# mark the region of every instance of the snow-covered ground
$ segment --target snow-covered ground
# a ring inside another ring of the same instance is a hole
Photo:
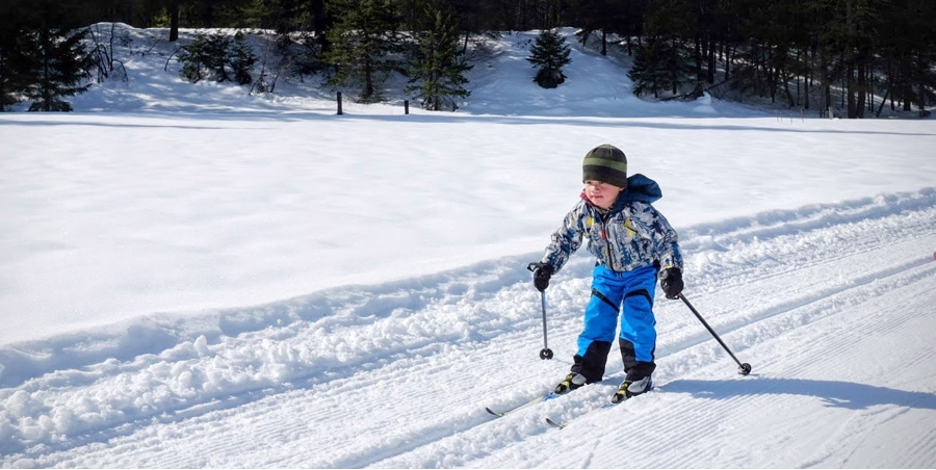
[[[707,98],[691,103],[648,103],[633,97],[621,62],[574,45],[567,83],[555,90],[538,89],[524,57],[534,34],[505,34],[491,56],[472,70],[472,95],[457,113],[432,113],[390,105],[359,106],[346,101],[342,117],[323,91],[309,84],[283,83],[281,96],[257,97],[227,85],[182,83],[164,56],[149,51],[155,31],[132,31],[123,58],[131,80],[107,82],[75,100],[76,113],[64,114],[0,113],[0,414],[0,464],[4,467],[744,467],[933,467],[936,463],[936,170],[936,124],[932,119],[830,120],[755,110]],[[620,406],[575,419],[562,431],[544,421],[572,419],[605,402],[623,378],[619,357],[612,351],[606,381],[497,419],[483,409],[515,406],[551,388],[568,371],[589,290],[591,260],[582,250],[547,289],[550,362],[538,359],[544,341],[540,300],[527,271],[578,196],[583,153],[600,143],[614,143],[628,154],[630,171],[658,180],[665,196],[656,204],[678,231],[686,260],[686,296],[753,373],[739,377],[736,364],[683,304],[658,295],[657,390]]]

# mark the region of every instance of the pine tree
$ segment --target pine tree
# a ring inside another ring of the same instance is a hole
[[[690,77],[695,69],[691,67],[683,50],[684,38],[691,37],[695,28],[689,0],[661,0],[651,5],[646,25],[646,45],[639,48],[637,54],[641,56],[638,70],[630,76],[635,83],[635,93],[652,91],[656,98],[664,86],[670,88],[672,95],[677,95],[681,86],[690,81]],[[635,56],[635,65],[638,60]]]
[[[463,75],[473,67],[466,64],[459,51],[459,40],[457,28],[450,15],[446,15],[440,10],[436,10],[434,14],[430,13],[434,18],[432,29],[422,36],[418,53],[413,62],[413,70],[407,91],[416,92],[425,109],[436,111],[443,109],[457,110],[456,99],[468,97],[471,93],[462,86],[469,82]]]
[[[180,74],[184,79],[193,83],[208,79],[213,79],[219,82],[225,81],[226,75],[224,66],[227,50],[230,45],[230,41],[224,34],[218,33],[207,35],[199,33],[191,44],[183,47],[179,55],[183,66]]]
[[[565,43],[565,38],[551,30],[544,30],[538,36],[535,43],[531,48],[531,56],[526,59],[533,64],[537,71],[534,81],[544,88],[555,88],[564,82],[566,77],[562,71],[563,67],[571,62],[570,56],[571,47]]]
[[[23,61],[20,49],[16,47],[16,38],[14,34],[7,34],[16,32],[0,29],[0,112],[6,111],[8,106],[18,103],[22,96],[22,91],[26,88],[25,78],[21,70]]]
[[[228,64],[232,70],[234,81],[241,85],[247,85],[252,83],[253,79],[250,72],[257,59],[253,52],[253,50],[246,40],[246,36],[243,32],[239,31],[235,35],[235,40],[228,52]]]
[[[29,65],[25,73],[30,84],[25,91],[25,96],[33,101],[28,111],[72,111],[72,106],[62,98],[82,93],[89,87],[89,83],[81,83],[90,77],[88,70],[88,56],[81,41],[85,37],[86,29],[67,35],[62,29],[43,28],[25,32],[21,37],[21,53]]]
[[[16,103],[20,100],[23,87],[22,80],[22,75],[18,69],[18,61],[20,54],[20,50],[17,46],[18,33],[22,29],[23,17],[18,4],[11,2],[0,2],[0,112],[6,111],[8,106]]]
[[[664,61],[665,53],[662,42],[654,38],[649,38],[644,44],[636,49],[633,65],[629,71],[628,76],[634,84],[633,93],[638,96],[650,93],[658,99],[660,91],[665,89],[669,83]]]
[[[233,43],[225,33],[215,33],[210,35],[198,34],[191,44],[182,48],[180,59],[183,65],[180,75],[185,79],[193,83],[209,79],[219,82],[234,81],[241,85],[252,84],[251,69],[256,62],[256,58],[242,31],[235,34]]]
[[[399,49],[399,43],[394,32],[397,23],[390,6],[385,0],[348,0],[331,4],[336,16],[341,18],[328,33],[329,50],[325,53],[324,60],[336,68],[335,73],[329,81],[329,85],[338,86],[356,85],[362,88],[357,100],[362,103],[372,103],[380,100],[379,86],[385,81],[390,72],[396,68],[398,64],[391,54]]]

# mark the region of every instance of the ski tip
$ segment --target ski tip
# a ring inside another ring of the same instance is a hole
[[[546,420],[547,424],[562,429],[566,427],[567,423],[558,423],[547,417]]]
[[[486,407],[485,410],[492,415],[496,417],[503,417],[507,414],[505,413],[497,412],[488,407]]]

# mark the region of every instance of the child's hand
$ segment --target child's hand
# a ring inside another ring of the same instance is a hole
[[[528,267],[529,270],[533,271],[534,286],[542,293],[548,286],[553,270],[552,266],[542,262],[538,262],[536,263],[531,263]]]
[[[660,285],[665,294],[668,299],[677,299],[681,293],[684,287],[680,269],[674,267],[665,269],[660,276]]]

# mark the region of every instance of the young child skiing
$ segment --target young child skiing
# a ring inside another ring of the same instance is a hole
[[[586,153],[583,164],[583,190],[580,200],[565,217],[562,226],[554,233],[541,261],[531,264],[535,287],[542,292],[548,287],[550,277],[561,269],[571,256],[581,245],[583,236],[588,239],[587,249],[598,258],[593,273],[591,297],[584,312],[584,329],[578,338],[577,349],[571,371],[555,389],[555,393],[563,394],[587,384],[602,381],[608,355],[615,339],[619,313],[621,330],[618,338],[626,376],[611,401],[618,402],[651,390],[656,340],[655,319],[652,311],[658,273],[661,287],[668,298],[677,298],[684,287],[681,274],[682,260],[675,231],[664,217],[650,204],[663,196],[656,182],[638,173],[628,178],[626,156],[620,149],[605,143]]]

